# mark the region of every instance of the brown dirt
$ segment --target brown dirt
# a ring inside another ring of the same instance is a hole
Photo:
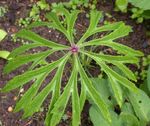
[[[99,2],[97,6],[97,9],[112,14],[113,18],[109,18],[106,16],[103,18],[109,21],[123,21],[127,23],[125,24],[131,25],[133,28],[133,32],[127,37],[125,37],[118,41],[133,48],[136,49],[143,51],[145,55],[150,54],[150,39],[146,37],[145,32],[146,32],[144,24],[136,24],[135,21],[130,19],[130,14],[123,14],[119,12],[116,12],[112,11],[113,9],[114,4],[109,0],[106,2]],[[0,44],[0,50],[5,50],[12,51],[12,50],[20,45],[20,42],[16,42],[16,43],[12,41],[10,35],[18,31],[19,28],[16,23],[17,22],[19,18],[23,18],[26,17],[31,7],[32,3],[28,0],[19,0],[19,2],[12,0],[1,0],[0,5],[7,5],[9,9],[9,10],[5,17],[1,18],[0,19],[0,28],[2,28],[8,32],[8,37],[1,43]],[[44,112],[40,112],[36,114],[32,117],[28,119],[24,120],[21,120],[21,116],[22,112],[16,113],[8,112],[8,107],[14,107],[15,103],[14,97],[18,96],[18,91],[16,90],[6,94],[0,94],[0,122],[2,122],[2,126],[44,126],[44,124],[43,124],[46,111],[44,108]],[[0,59],[0,88],[1,88],[5,85],[7,81],[14,77],[16,75],[21,74],[24,69],[26,69],[26,67],[21,68],[15,71],[8,75],[4,75],[2,71],[5,64],[6,64],[6,60]],[[52,40],[57,40],[64,44],[66,44],[67,43],[66,38],[59,33],[57,32],[52,31],[51,34],[50,34],[48,29],[44,28],[40,28],[36,30],[45,37]],[[88,19],[84,16],[86,15],[80,15],[76,25],[78,36],[77,34],[77,38],[86,30],[88,23]],[[82,118],[82,122],[81,126],[92,126],[92,124],[89,119],[88,115],[88,111],[89,105],[87,101],[81,117]],[[70,118],[71,112],[70,105],[69,103],[66,113],[69,118],[68,120],[62,120],[59,126],[69,126],[70,124]],[[44,104],[44,105],[46,109],[49,103],[49,99],[47,99]],[[54,60],[57,59],[54,57],[50,57]],[[98,73],[98,71],[94,71],[92,72]],[[49,0],[48,0],[50,4],[52,2]],[[57,2],[61,1],[57,0]],[[37,0],[32,0],[35,1]],[[57,38],[55,37],[58,36]]]

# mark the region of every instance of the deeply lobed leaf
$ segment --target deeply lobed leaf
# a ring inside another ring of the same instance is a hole
[[[138,57],[144,55],[139,51],[137,51],[124,45],[114,42],[114,40],[118,39],[127,35],[132,31],[130,27],[125,25],[123,22],[119,22],[102,26],[98,26],[103,13],[95,10],[90,11],[90,22],[89,26],[84,34],[77,43],[75,40],[74,33],[74,26],[78,15],[81,11],[76,10],[71,13],[64,8],[56,8],[54,12],[47,13],[46,18],[50,21],[46,22],[35,22],[25,29],[20,30],[15,36],[22,38],[32,42],[32,44],[24,45],[16,49],[11,53],[9,57],[12,58],[5,67],[4,71],[8,73],[25,64],[32,62],[32,64],[28,70],[28,71],[22,74],[15,77],[9,81],[2,91],[5,92],[9,91],[24,85],[29,81],[34,80],[34,82],[32,85],[16,105],[15,111],[24,110],[24,118],[32,115],[36,112],[38,112],[44,101],[50,93],[52,93],[52,97],[51,101],[45,122],[46,126],[56,126],[59,122],[65,111],[65,109],[70,98],[71,98],[72,102],[72,125],[76,126],[80,125],[81,121],[80,116],[86,100],[88,95],[92,100],[98,108],[102,116],[109,125],[114,118],[111,117],[112,112],[109,109],[108,100],[104,100],[105,94],[102,90],[100,90],[101,94],[97,91],[92,81],[87,74],[84,68],[82,63],[81,58],[86,56],[92,60],[94,60],[108,76],[110,83],[110,87],[112,90],[117,102],[121,107],[123,102],[122,85],[128,89],[133,92],[138,92],[137,87],[129,80],[137,81],[132,71],[126,67],[126,63],[132,63],[137,64],[139,61]],[[40,26],[46,26],[57,30],[64,34],[70,43],[70,46],[63,45],[44,38],[29,29]],[[87,46],[107,46],[117,51],[117,56],[99,53],[95,53],[88,50]],[[64,68],[68,60],[72,67],[71,74],[66,85],[61,93],[61,84]],[[47,63],[43,66],[35,67],[41,62],[45,60],[47,56],[51,55],[54,51],[62,51],[65,55],[58,60]],[[58,68],[55,75],[51,81],[39,92],[39,90],[45,78],[56,68]],[[29,50],[40,46],[49,48],[47,51],[34,54],[30,54],[24,53]],[[88,38],[93,35],[102,32],[109,32],[104,36],[93,40],[87,41]],[[108,66],[109,63],[116,66],[123,72],[125,76],[121,75]],[[81,92],[79,95],[78,88],[78,82],[80,82],[81,88]],[[62,21],[60,17],[64,17]]]

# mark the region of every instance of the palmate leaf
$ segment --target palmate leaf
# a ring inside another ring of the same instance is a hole
[[[60,31],[64,34],[65,34],[68,39],[68,37],[67,32],[65,28],[61,23],[59,19],[59,18],[56,13],[52,12],[49,13],[48,14],[47,12],[46,17],[48,20],[53,22],[53,27]]]
[[[85,103],[86,97],[86,92],[87,94],[86,90],[85,83],[83,80],[81,83],[81,88],[80,101],[80,110],[82,111]]]
[[[111,122],[111,120],[108,108],[106,104],[103,100],[102,98],[95,89],[92,84],[85,72],[78,58],[75,59],[77,60],[76,63],[78,64],[78,68],[81,78],[85,83],[85,85],[84,85],[88,93],[92,99],[99,108],[103,115],[106,119],[107,120],[110,122]]]
[[[47,26],[47,27],[52,28],[52,26],[53,28],[52,23],[49,22],[37,21],[35,22],[34,22],[27,26],[27,29],[31,29],[36,27]]]
[[[93,81],[89,77],[89,73],[86,65],[82,64],[87,61],[82,61],[81,57],[86,56],[92,60],[94,60],[108,76],[110,83],[108,87],[112,90],[114,97],[119,105],[122,106],[123,100],[123,92],[122,87],[129,90],[133,92],[138,92],[136,86],[130,80],[137,81],[133,73],[126,65],[127,64],[132,63],[137,64],[139,61],[138,57],[143,56],[143,53],[140,52],[119,43],[114,42],[115,40],[128,35],[132,31],[130,27],[125,25],[123,22],[118,22],[102,26],[98,26],[100,18],[102,17],[102,13],[93,9],[90,13],[90,22],[89,26],[86,31],[80,39],[76,41],[74,32],[75,30],[74,28],[77,17],[80,11],[76,10],[70,12],[64,8],[55,8],[55,11],[45,14],[48,21],[44,22],[35,22],[33,23],[25,29],[20,30],[16,35],[18,37],[32,42],[26,45],[23,45],[13,51],[9,56],[11,59],[5,67],[4,72],[8,73],[12,71],[25,64],[32,63],[27,71],[22,74],[15,77],[7,83],[2,90],[3,92],[7,92],[14,89],[24,85],[29,82],[33,81],[31,86],[26,92],[23,96],[18,102],[15,108],[15,111],[20,111],[22,108],[24,111],[23,117],[25,118],[32,115],[40,110],[40,108],[47,97],[50,93],[52,95],[51,100],[45,121],[46,126],[56,126],[60,121],[64,113],[69,100],[73,101],[72,102],[72,125],[77,126],[81,125],[81,120],[80,116],[87,98],[90,97],[92,101],[97,107],[102,117],[106,124],[110,124],[113,119],[111,110],[109,109],[113,107],[108,105],[110,103],[108,99],[109,95],[105,91],[110,90],[106,87],[108,81],[103,85],[103,89],[97,91]],[[70,43],[70,46],[63,45],[52,41],[42,37],[30,29],[41,26],[45,26],[49,28],[55,29],[64,34]],[[112,56],[112,55],[100,53],[95,53],[88,50],[87,46],[106,46],[111,48],[117,52],[117,54]],[[50,63],[46,62],[47,63],[41,65],[41,62],[45,61],[47,57],[57,51],[61,52],[65,55],[59,59]],[[71,73],[65,86],[61,92],[62,87],[61,83],[65,69],[65,65],[67,62],[72,68],[69,72]],[[54,76],[51,80],[45,87],[41,89],[43,83],[45,79],[53,70],[57,70]],[[46,47],[47,50],[43,52],[39,52],[34,54],[30,54],[29,51],[30,50],[37,47]],[[105,36],[103,37],[87,41],[88,38],[93,35],[102,32],[106,32]],[[112,64],[118,68],[124,73],[121,75],[117,72],[112,69],[108,64]],[[78,87],[81,87],[79,92]],[[107,100],[104,100],[104,97],[107,98]],[[99,83],[101,84],[101,80]]]
[[[48,21],[52,21],[53,25],[53,29],[54,28],[58,30],[63,33],[64,33],[64,34],[67,38],[69,40],[70,44],[73,44],[74,42],[74,37],[73,39],[74,32],[74,28],[75,22],[77,18],[77,14],[78,15],[80,11],[78,10],[76,10],[71,13],[70,13],[64,8],[55,8],[56,13],[52,12],[49,13],[45,16],[50,20]],[[67,29],[65,29],[65,28],[61,23],[59,20],[58,16],[56,15],[59,14],[65,15],[65,17],[67,24]]]
[[[109,76],[113,76],[113,78],[114,78],[123,85],[128,88],[131,89],[131,90],[136,92],[137,90],[137,89],[134,84],[135,83],[133,83],[124,77],[120,75],[114,71],[104,63],[105,59],[104,62],[102,58],[95,55],[91,55],[90,53],[83,53],[89,56],[97,62],[98,65],[99,63],[99,65],[106,74],[108,74],[108,76],[111,75]],[[111,63],[111,58],[110,61]]]
[[[55,67],[57,67],[59,63],[62,63],[60,62],[64,60],[68,57],[62,57],[62,58],[45,66],[42,67],[31,71],[29,71],[21,75],[16,76],[16,77],[9,81],[5,87],[4,87],[2,91],[5,92],[7,92],[21,86],[23,86],[23,85],[31,80],[35,79],[37,76],[42,74],[43,73],[48,73],[52,70],[50,69],[55,69]]]
[[[130,26],[126,26],[125,24],[121,24],[118,28],[111,33],[101,38],[100,40],[102,41],[106,40],[104,41],[110,40],[114,40],[120,38],[129,34],[129,32],[131,32],[132,31]]]
[[[49,55],[54,52],[53,50],[49,50],[41,53],[24,55],[19,56],[14,59],[10,60],[8,64],[6,65],[4,69],[4,73],[10,73],[10,72],[24,64],[34,61],[40,58],[45,56],[45,57]],[[15,63],[15,67],[14,65]]]
[[[56,8],[55,10],[56,12],[61,14],[64,15],[65,15],[65,17],[67,24],[67,35],[68,33],[67,37],[68,35],[70,39],[69,39],[71,43],[74,43],[74,37],[73,39],[74,32],[74,28],[75,22],[77,18],[77,15],[81,12],[79,10],[75,10],[70,14],[66,9],[62,8]]]
[[[48,121],[50,121],[52,116],[51,111],[54,107],[55,102],[57,101],[60,96],[60,94],[61,90],[60,92],[61,84],[61,78],[60,77],[62,76],[64,67],[64,64],[62,64],[59,71],[58,70],[59,77],[58,75],[56,76],[55,77],[55,82],[56,80],[55,84],[56,83],[54,87],[54,89],[52,93],[53,93],[52,96],[51,103],[50,103],[48,112],[46,118],[45,123],[48,125],[50,125],[50,122]]]
[[[85,40],[93,34],[94,30],[96,30],[97,25],[99,21],[102,16],[102,13],[99,12],[95,10],[92,10],[90,14],[90,24],[87,30],[83,36],[81,38],[78,43],[78,45],[85,41]]]
[[[13,58],[29,50],[30,49],[41,46],[47,46],[42,44],[37,43],[33,43],[31,44],[26,44],[19,47],[13,50],[9,56],[11,58]]]
[[[133,84],[135,83],[133,83],[124,77],[120,75],[107,66],[106,64],[102,63],[101,64],[98,60],[98,63],[100,63],[100,65],[105,72],[107,74],[113,77],[114,78],[121,84],[134,92],[137,92],[137,89],[135,85]]]
[[[101,41],[101,39],[94,39],[96,40],[92,40],[88,42],[86,42],[81,46],[91,46],[98,45],[107,46],[112,48],[120,53],[127,55],[137,56],[141,56],[145,55],[141,52],[133,49],[124,45],[117,43],[116,43],[111,40],[105,41]]]
[[[110,83],[113,91],[114,93],[114,95],[120,107],[122,107],[123,100],[122,91],[120,86],[117,82],[113,77],[109,76]]]
[[[112,62],[112,64],[119,68],[130,80],[136,81],[136,78],[133,72],[125,65],[121,63],[117,62]]]
[[[55,75],[55,76],[49,84],[47,84],[47,86],[40,92],[38,94],[33,100],[28,103],[28,106],[25,107],[24,110],[25,111],[23,116],[24,118],[30,116],[34,113],[38,111],[39,111],[40,107],[44,101],[45,99],[48,95],[58,82],[57,81],[58,76],[60,80],[62,78],[62,74],[64,67],[66,63],[67,58],[65,61],[60,64],[59,63],[59,67]],[[31,107],[32,109],[32,110],[30,109]]]
[[[124,23],[120,21],[121,22],[114,22],[113,24],[109,24],[102,26],[97,27],[91,34],[92,35],[96,33],[102,32],[111,31],[118,29],[118,27],[120,27],[123,23],[124,25]]]
[[[136,63],[140,60],[136,57],[130,56],[126,55],[128,56],[114,56],[110,55],[100,54],[88,52],[89,53],[85,52],[86,53],[82,52],[85,54],[92,57],[96,57],[101,60],[105,61],[109,63],[111,63],[117,61],[115,62],[126,63]]]
[[[80,106],[80,100],[78,92],[77,78],[77,74],[74,79],[73,87],[72,94],[72,108],[73,112],[71,113],[73,113],[72,118],[72,126],[76,126],[80,125],[80,113],[81,115]],[[78,68],[77,65],[76,68]]]
[[[115,56],[100,54],[93,53],[89,52],[88,53],[86,52],[82,52],[85,54],[89,56],[95,58],[96,56],[98,60],[99,59],[105,61],[109,63],[111,63],[116,66],[130,79],[134,81],[136,81],[135,75],[133,73],[130,69],[123,64],[124,63],[138,63],[138,58],[129,56]]]
[[[45,74],[40,75],[37,79],[28,90],[17,103],[14,110],[16,112],[20,111],[20,110],[25,108],[27,105],[28,107],[28,105],[31,101],[34,96],[35,96],[39,89],[42,83],[46,77],[47,75],[47,73]],[[25,101],[27,102],[24,102]]]
[[[62,45],[51,41],[44,38],[43,38],[37,34],[29,30],[24,29],[20,31],[16,34],[16,37],[18,37],[29,40],[36,43],[42,44],[48,47],[55,49],[61,49],[62,50],[68,48],[68,46]]]
[[[59,123],[60,120],[64,112],[70,96],[73,89],[73,84],[77,81],[75,80],[77,75],[77,71],[75,70],[75,66],[74,69],[73,68],[72,73],[69,79],[68,83],[64,89],[63,93],[62,94],[59,98],[55,104],[53,110],[52,108],[51,114],[53,115],[51,119],[48,121],[50,125],[50,126],[54,126]]]

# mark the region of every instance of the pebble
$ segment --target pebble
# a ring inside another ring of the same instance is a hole
[[[12,112],[13,110],[13,109],[10,105],[8,108],[8,112]]]
[[[24,92],[24,88],[21,88],[20,91],[20,93],[23,93]]]
[[[15,102],[17,99],[17,97],[15,95],[13,99]]]
[[[147,41],[145,41],[142,46],[144,47],[142,48],[147,48],[148,46],[148,45]]]

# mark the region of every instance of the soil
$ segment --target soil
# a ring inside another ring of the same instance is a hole
[[[133,27],[133,32],[128,36],[118,40],[118,42],[119,42],[135,49],[143,51],[145,55],[146,55],[150,54],[150,40],[146,35],[146,29],[144,23],[142,24],[137,24],[134,20],[130,19],[130,13],[121,14],[123,13],[113,11],[114,6],[114,2],[111,1],[113,0],[108,0],[107,2],[103,2],[103,0],[100,2],[98,2],[97,7],[98,10],[101,10],[106,13],[111,13],[112,17],[105,16],[103,20],[112,21],[110,22],[123,21],[129,25]],[[0,43],[0,50],[6,50],[11,51],[15,48],[21,45],[21,42],[13,42],[11,36],[12,34],[17,32],[20,28],[16,22],[21,18],[27,17],[29,11],[30,11],[32,4],[37,1],[35,0],[1,0],[0,5],[8,7],[8,11],[4,17],[0,18],[0,27],[8,32],[8,36],[4,41]],[[0,97],[0,126],[44,126],[44,120],[46,113],[46,108],[48,107],[49,101],[49,97],[44,103],[44,110],[40,112],[35,114],[34,116],[24,120],[21,119],[22,112],[16,113],[14,113],[9,110],[15,106],[16,100],[17,97],[24,93],[25,92],[22,92],[18,94],[19,90],[16,90],[9,93],[2,94],[1,92]],[[15,76],[20,74],[29,66],[25,66],[20,68],[8,75],[4,75],[2,71],[3,71],[3,68],[7,62],[3,59],[0,59],[0,88],[2,88],[7,82],[9,80]],[[66,38],[59,33],[60,32],[50,30],[46,28],[40,28],[36,29],[36,31],[43,36],[49,39],[53,40],[58,41],[63,44],[67,44]],[[77,32],[77,40],[86,29],[88,25],[89,22],[85,15],[86,14],[81,14],[78,19],[76,24]],[[88,102],[86,102],[84,109],[81,116],[82,120],[81,126],[92,126],[92,124],[89,119],[89,116],[88,111],[90,106]],[[69,104],[66,110],[67,119],[62,120],[58,126],[68,126],[72,124],[70,124],[71,118],[71,104]],[[56,60],[58,55],[62,55],[60,54],[56,54],[55,53],[56,57],[49,57],[49,60]],[[97,75],[99,71],[95,70],[91,70],[93,74],[93,77]],[[47,0],[49,3],[54,2],[60,2],[60,0]],[[37,50],[34,51],[42,50],[42,48],[38,48]],[[65,78],[63,81],[66,82]],[[25,89],[27,88],[29,87],[25,87]]]

